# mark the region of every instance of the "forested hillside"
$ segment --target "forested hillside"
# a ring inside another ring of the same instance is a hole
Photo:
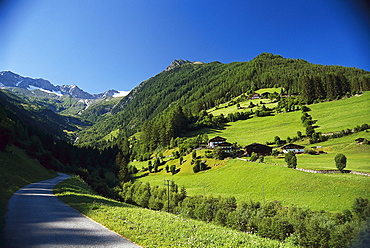
[[[69,139],[67,131],[72,132],[77,131],[77,127],[72,123],[74,118],[72,116],[68,119],[55,113],[50,109],[21,98],[14,95],[5,91],[0,91],[0,109],[2,112],[6,110],[9,116],[14,120],[22,121],[26,125],[35,127],[43,130],[44,132],[62,139]],[[16,126],[22,126],[18,123],[12,123],[12,129]],[[22,135],[18,133],[17,135]]]
[[[14,149],[19,149],[28,156],[38,162],[47,169],[54,171],[70,173],[76,173],[85,179],[95,183],[93,188],[102,194],[107,195],[112,195],[112,190],[108,187],[109,185],[112,189],[119,180],[123,179],[120,175],[121,170],[127,169],[122,166],[122,152],[129,153],[122,147],[113,146],[107,149],[100,149],[89,147],[78,147],[69,142],[64,132],[64,128],[77,128],[69,123],[64,118],[45,108],[25,102],[21,98],[17,99],[14,95],[10,97],[0,91],[0,152],[8,153],[12,154]],[[119,159],[116,159],[117,154],[120,154]],[[10,148],[14,145],[15,148]]]
[[[361,91],[370,90],[370,72],[355,68],[349,68],[338,66],[326,66],[313,64],[301,59],[286,59],[278,55],[264,53],[248,62],[236,62],[228,64],[223,64],[219,62],[206,63],[185,63],[170,70],[164,71],[142,83],[137,87],[125,98],[112,109],[114,115],[99,122],[90,128],[80,133],[78,144],[83,145],[95,145],[106,146],[107,140],[103,138],[111,132],[119,129],[122,137],[133,134],[139,131],[144,122],[152,119],[162,113],[167,113],[176,106],[181,106],[184,114],[188,119],[197,116],[200,111],[216,106],[244,93],[250,94],[259,88],[278,87],[283,87],[287,95],[297,93],[301,95],[302,102],[307,103],[322,100],[332,100]]]

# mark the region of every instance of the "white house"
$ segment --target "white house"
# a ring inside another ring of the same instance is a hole
[[[214,148],[220,144],[224,143],[226,140],[226,139],[219,136],[215,137],[211,139],[210,139],[208,143],[209,147]]]
[[[287,152],[291,151],[296,154],[303,153],[304,153],[304,146],[302,146],[294,144],[288,144],[281,147],[281,148],[284,154],[285,153],[289,153]]]

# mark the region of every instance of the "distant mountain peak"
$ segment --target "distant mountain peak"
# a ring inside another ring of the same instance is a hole
[[[47,80],[40,78],[36,78],[24,77],[10,71],[0,71],[0,88],[21,88],[27,90],[32,91],[35,96],[38,96],[38,92],[42,91],[41,96],[45,96],[45,93],[52,94],[61,97],[65,95],[68,95],[74,98],[85,99],[98,99],[108,97],[121,97],[126,95],[130,92],[122,92],[114,90],[110,90],[106,92],[99,94],[91,94],[82,90],[76,85],[61,85],[63,86],[54,85]]]
[[[176,67],[186,63],[190,63],[192,62],[188,60],[178,59],[180,60],[175,60],[167,67],[165,71],[169,71],[175,68]]]

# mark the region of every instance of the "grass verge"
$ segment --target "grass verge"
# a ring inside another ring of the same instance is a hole
[[[215,225],[190,219],[182,218],[181,216],[145,209],[122,203],[96,195],[79,177],[72,177],[57,185],[54,190],[55,194],[62,200],[80,212],[123,236],[144,247],[294,247],[293,245],[287,244],[272,240],[267,239]]]

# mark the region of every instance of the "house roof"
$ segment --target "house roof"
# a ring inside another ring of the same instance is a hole
[[[209,140],[209,142],[221,142],[226,141],[226,139],[222,137],[218,136],[215,137]]]
[[[273,149],[271,147],[263,144],[257,143],[253,143],[245,147],[245,149],[251,147],[258,147],[269,148]]]
[[[282,145],[281,149],[302,149],[305,147],[303,146],[302,146],[294,144],[287,144],[283,146]]]

